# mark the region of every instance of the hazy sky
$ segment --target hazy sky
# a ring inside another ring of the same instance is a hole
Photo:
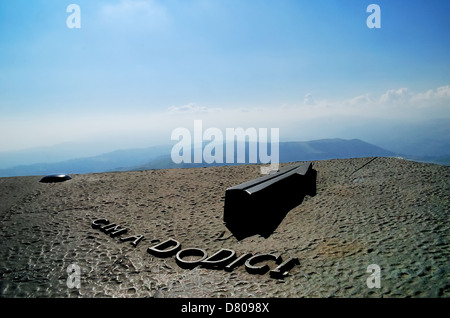
[[[332,137],[359,138],[363,130],[352,130],[353,124],[389,121],[408,124],[440,118],[450,119],[450,1],[342,0],[303,1],[299,0],[122,0],[95,1],[28,0],[5,0],[0,2],[0,152],[74,141],[115,141],[117,147],[171,143],[170,132],[180,126],[193,129],[193,119],[202,119],[205,127],[253,127],[280,128],[280,139],[302,140]],[[378,4],[381,10],[381,28],[368,28],[366,21],[370,14],[365,10],[370,3]],[[66,21],[70,14],[65,10],[72,2],[81,8],[81,28],[68,28]]]

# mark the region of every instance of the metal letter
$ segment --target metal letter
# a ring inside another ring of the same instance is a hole
[[[97,219],[92,222],[92,228],[96,229],[101,227],[99,226],[103,225],[101,224],[105,225],[109,224],[109,220],[107,219],[106,219],[100,218],[102,219]]]
[[[277,256],[272,254],[258,254],[248,259],[245,264],[246,269],[249,273],[254,274],[263,274],[267,272],[270,268],[267,264],[263,265],[256,266],[255,264],[265,261],[270,260],[272,260],[276,262],[276,264],[281,264],[282,260],[281,256]]]
[[[275,269],[270,271],[270,276],[274,278],[280,278],[284,277],[286,273],[296,265],[300,265],[298,258],[290,258],[290,259],[281,264]]]
[[[201,263],[201,262],[207,258],[207,254],[204,250],[196,248],[190,248],[179,251],[176,256],[176,261],[179,266],[186,269],[191,269],[195,267]],[[200,258],[192,261],[193,260],[187,261],[182,259],[187,256],[200,256]]]
[[[140,235],[136,236],[132,236],[124,238],[120,238],[120,239],[122,242],[127,241],[134,240],[134,241],[130,243],[135,247],[137,246],[137,245],[144,237],[143,235]]]
[[[216,269],[220,269],[224,268],[227,264],[236,258],[236,252],[232,250],[228,249],[222,249],[217,252],[203,261],[202,260],[201,265],[207,268]]]
[[[147,252],[155,256],[160,257],[169,257],[173,255],[181,248],[181,244],[177,241],[173,239],[169,238],[169,239],[165,241],[147,249]]]

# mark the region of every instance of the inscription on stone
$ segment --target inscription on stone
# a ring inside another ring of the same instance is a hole
[[[175,257],[176,262],[180,268],[187,269],[192,269],[198,266],[205,268],[216,270],[224,270],[230,272],[244,264],[248,273],[262,275],[266,273],[270,270],[270,277],[277,278],[284,278],[295,265],[299,265],[299,258],[291,258],[283,263],[281,256],[270,253],[266,254],[258,254],[254,255],[250,253],[243,254],[238,257],[235,251],[231,249],[222,248],[210,256],[203,249],[194,247],[182,249],[180,242],[173,238],[168,239],[155,245],[148,247],[147,252],[152,255],[160,258]],[[117,237],[127,233],[129,229],[111,222],[107,219],[103,218],[92,220],[91,228],[98,229],[111,237]],[[135,247],[144,239],[144,235],[135,235],[131,236],[118,238],[122,242],[130,241],[130,244]],[[272,261],[278,266],[271,270],[267,262]]]

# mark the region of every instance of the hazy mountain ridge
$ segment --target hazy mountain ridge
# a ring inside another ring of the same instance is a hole
[[[395,156],[395,153],[357,139],[348,140],[340,139],[324,139],[304,142],[279,142],[280,163],[289,162],[315,160],[338,159],[379,156],[390,157]],[[176,168],[215,166],[245,164],[249,162],[248,155],[249,144],[246,142],[246,159],[245,163],[237,163],[237,151],[235,150],[233,163],[226,163],[226,146],[224,149],[223,160],[219,163],[215,162],[211,164],[203,163],[187,163],[175,164],[169,155],[161,157],[156,160],[150,161],[143,165],[134,167],[130,170],[146,170],[153,169]],[[270,146],[268,152],[270,156]],[[262,163],[259,159],[257,163]]]
[[[72,159],[59,162],[39,163],[28,165],[21,165],[4,169],[0,169],[0,177],[36,175],[42,175],[54,173],[72,173],[76,174],[112,171],[118,168],[132,166],[145,163],[152,159],[156,159],[163,154],[170,152],[171,146],[155,146],[147,148],[137,149],[118,150],[100,155],[91,157]]]
[[[171,150],[174,145],[167,145],[136,149],[119,150],[96,156],[69,160],[58,162],[40,163],[28,165],[21,165],[5,169],[0,169],[0,177],[36,175],[43,175],[55,173],[69,173],[74,174],[95,173],[115,171],[122,171],[179,168],[211,166],[234,165],[244,163],[237,163],[237,150],[234,155],[234,163],[225,163],[226,147],[223,148],[223,162],[210,164],[204,163],[184,163],[178,164],[174,163],[171,157]],[[280,162],[288,162],[316,160],[339,159],[380,156],[385,157],[399,156],[418,161],[432,162],[447,165],[450,161],[450,156],[432,157],[417,157],[401,155],[358,139],[345,140],[341,139],[323,139],[303,142],[279,142]],[[248,152],[249,144],[246,143],[246,160],[244,164],[248,162]],[[194,153],[191,149],[192,158]],[[270,156],[270,146],[268,152]]]

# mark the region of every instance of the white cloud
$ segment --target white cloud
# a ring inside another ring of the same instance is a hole
[[[450,99],[450,85],[445,85],[447,86],[437,87],[439,88],[429,90],[423,93],[419,93],[414,95],[411,99],[416,102],[423,101],[432,101]]]
[[[450,119],[450,86],[444,86],[422,92],[414,92],[404,88],[389,90],[377,96],[361,95],[342,100],[325,100],[315,99],[314,105],[306,105],[301,101],[296,104],[275,105],[271,107],[226,107],[204,106],[193,102],[178,106],[169,107],[161,111],[124,111],[120,114],[115,112],[94,114],[66,113],[19,118],[0,117],[0,135],[13,136],[15,138],[3,138],[0,142],[0,149],[26,148],[45,144],[49,145],[68,141],[85,140],[99,136],[137,136],[144,140],[157,140],[161,143],[170,143],[171,131],[179,127],[193,128],[193,120],[202,120],[204,129],[215,127],[223,130],[227,128],[280,128],[280,138],[289,138],[301,140],[336,137],[343,128],[349,129],[360,122],[368,123],[383,120],[402,123],[423,121],[441,118]],[[147,146],[143,140],[142,146]]]
[[[395,102],[404,102],[408,101],[411,96],[408,89],[406,88],[401,88],[399,89],[395,89],[389,90],[381,96],[380,101],[380,102],[384,103]]]
[[[441,87],[437,88],[436,93],[435,95],[440,98],[450,98],[450,85],[448,85]]]
[[[364,105],[373,103],[373,101],[370,97],[369,94],[365,94],[363,95],[357,96],[348,100],[344,101],[344,104],[353,105]]]
[[[197,105],[196,103],[190,103],[180,106],[170,106],[168,110],[170,114],[204,114],[210,112],[211,110],[206,107]]]
[[[314,105],[315,103],[315,101],[311,93],[309,93],[305,95],[303,102],[304,105]]]
[[[333,101],[330,108],[338,114],[343,115],[352,115],[370,118],[411,119],[421,120],[419,119],[433,118],[450,117],[450,86],[443,86],[424,92],[414,92],[407,88],[390,89],[378,96],[372,96],[368,94],[358,96],[341,101]],[[319,101],[318,104],[324,104]]]

